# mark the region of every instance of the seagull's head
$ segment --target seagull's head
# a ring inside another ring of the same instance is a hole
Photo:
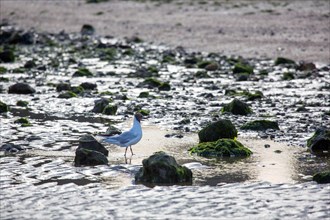
[[[137,119],[140,123],[143,117],[141,113],[137,112],[138,113],[134,113],[136,114],[134,115],[136,119]]]

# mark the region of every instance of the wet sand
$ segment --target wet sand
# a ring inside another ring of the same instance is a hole
[[[203,4],[193,1],[185,1],[181,4],[176,1],[169,4],[163,4],[148,2],[141,3],[134,1],[113,1],[96,4],[85,4],[86,0],[64,1],[54,1],[40,0],[36,1],[16,0],[2,0],[0,10],[2,19],[26,29],[34,28],[38,31],[56,33],[62,30],[69,32],[79,32],[83,24],[90,24],[94,26],[97,34],[114,36],[120,38],[138,36],[147,42],[152,42],[156,44],[164,44],[171,47],[182,46],[191,51],[220,52],[226,55],[239,55],[245,57],[264,57],[275,58],[279,56],[284,56],[298,61],[301,60],[317,62],[328,64],[330,60],[330,46],[329,42],[330,30],[329,26],[330,6],[329,1],[325,0],[283,1],[246,1],[242,0],[236,1],[230,1],[220,0]]]

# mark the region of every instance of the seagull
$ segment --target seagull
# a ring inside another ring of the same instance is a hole
[[[137,113],[134,115],[133,124],[133,125],[131,129],[120,134],[121,135],[116,135],[108,137],[103,139],[102,142],[104,142],[120,146],[121,147],[126,147],[125,153],[124,156],[126,156],[127,148],[130,147],[130,152],[131,150],[132,155],[134,155],[132,150],[131,146],[136,144],[141,140],[142,136],[142,130],[141,125],[142,115],[141,113]]]

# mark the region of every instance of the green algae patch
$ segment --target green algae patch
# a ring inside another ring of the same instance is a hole
[[[0,113],[8,112],[9,110],[9,109],[8,105],[0,101]]]
[[[8,70],[4,67],[0,66],[0,74],[3,74],[7,72]]]
[[[20,118],[14,121],[14,123],[21,124],[22,127],[32,126],[32,125],[29,121],[28,119],[23,117],[24,118]]]
[[[240,63],[236,63],[233,69],[233,73],[235,74],[242,73],[253,74],[254,70],[252,66],[245,64]]]
[[[229,112],[235,115],[247,115],[253,113],[252,109],[245,103],[237,99],[234,99],[234,100],[223,107],[221,111],[222,113],[227,112]]]
[[[79,68],[73,75],[73,77],[91,77],[94,75],[86,68]]]
[[[200,142],[200,143],[204,142],[208,142],[217,141],[218,139],[225,138],[233,139],[237,137],[237,130],[230,120],[227,120],[223,119],[216,122],[212,123],[201,130],[198,134]]]
[[[150,110],[142,109],[137,111],[142,114],[144,116],[148,116],[150,114]]]
[[[27,107],[29,103],[26,101],[21,100],[17,101],[16,105],[19,106],[23,107]]]
[[[247,157],[251,155],[252,151],[244,146],[243,144],[236,140],[225,138],[212,142],[208,142],[200,143],[196,146],[190,149],[189,152],[192,154],[197,154],[198,156],[207,157]]]
[[[69,91],[59,94],[58,98],[62,98],[67,99],[75,97],[77,97],[77,94],[71,91]]]
[[[330,170],[328,171],[320,172],[315,174],[313,177],[313,181],[315,181],[320,184],[323,184],[330,183]]]
[[[248,130],[263,131],[269,129],[280,130],[277,122],[273,121],[265,120],[256,120],[254,121],[248,122],[244,124],[241,128],[243,130]]]
[[[116,115],[116,114],[118,107],[115,105],[107,105],[103,110],[103,112],[101,113],[108,115]]]

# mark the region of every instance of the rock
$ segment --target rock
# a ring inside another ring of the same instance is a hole
[[[116,115],[116,114],[118,107],[115,105],[107,105],[103,110],[103,112],[101,113],[108,115]]]
[[[8,105],[0,101],[0,113],[8,112],[9,110],[9,109]]]
[[[79,145],[77,149],[86,149],[99,152],[105,155],[106,156],[108,156],[108,150],[100,143],[91,135],[83,135],[79,140]]]
[[[24,64],[24,68],[29,69],[33,68],[37,66],[35,62],[33,61],[35,60],[30,60],[28,61]]]
[[[235,127],[230,120],[227,120],[223,119],[209,125],[201,130],[198,134],[200,143],[205,142],[209,142],[216,141],[219,139],[224,138],[228,138],[233,139],[238,136],[237,135],[237,131]]]
[[[260,99],[264,97],[263,93],[260,91],[256,91],[255,93],[251,93],[247,91],[246,91],[242,93],[244,94],[243,95],[248,98],[247,99],[247,100],[252,101],[257,100],[255,99]]]
[[[64,92],[60,94],[59,94],[58,98],[62,98],[67,99],[75,97],[77,97],[77,94],[71,91],[66,91],[68,92]]]
[[[138,112],[142,114],[144,116],[148,116],[150,114],[150,110],[142,109],[138,110]]]
[[[142,82],[137,85],[138,88],[148,88],[150,89],[157,88],[161,91],[169,91],[171,88],[170,84],[167,82],[162,82],[156,79],[151,77],[152,78],[148,78]]]
[[[313,181],[315,181],[320,184],[323,184],[330,183],[330,171],[324,171],[326,172],[322,172],[316,173],[313,177]]]
[[[91,77],[94,75],[86,68],[79,68],[73,75],[73,77]]]
[[[233,72],[235,74],[242,73],[253,74],[253,70],[254,71],[252,66],[240,63],[236,63],[234,67]]]
[[[226,138],[224,139],[220,139],[216,141],[212,142],[208,142],[200,143],[196,146],[190,149],[189,152],[194,154],[194,153],[198,155],[198,156],[207,157],[246,157],[251,155],[252,153],[251,151],[238,141],[236,140]]]
[[[17,145],[10,143],[5,143],[7,144],[3,144],[0,148],[0,151],[4,151],[8,153],[16,153],[23,150],[26,150],[19,145]]]
[[[313,63],[306,62],[302,61],[301,63],[300,61],[296,69],[300,71],[312,71],[316,69],[316,65]]]
[[[139,98],[148,98],[149,96],[149,92],[141,92],[138,97]]]
[[[10,86],[8,92],[8,93],[15,94],[31,94],[36,92],[36,90],[29,85],[25,83],[17,83],[15,84]]]
[[[20,118],[14,121],[14,123],[21,124],[22,127],[32,126],[28,119],[23,117],[21,118]]]
[[[253,120],[255,121],[248,122],[244,124],[244,125],[240,128],[244,130],[248,130],[263,131],[268,129],[279,130],[280,130],[277,122],[273,121],[265,120]]]
[[[295,61],[292,60],[287,58],[282,57],[278,57],[275,61],[275,65],[281,65],[285,64],[292,65],[296,65]]]
[[[237,99],[234,99],[233,101],[223,107],[221,111],[224,112],[229,112],[236,115],[247,115],[253,113],[252,109],[245,103]]]
[[[97,113],[101,113],[103,112],[105,107],[110,103],[110,100],[106,98],[101,98],[101,99],[94,101],[94,109],[93,107],[92,112]]]
[[[148,69],[144,67],[142,67],[138,69],[134,72],[129,74],[130,78],[131,77],[148,78],[149,76],[149,78],[154,76],[158,76],[158,70],[156,71],[152,70],[154,69],[148,68]]]
[[[26,101],[18,100],[20,101],[17,101],[16,105],[19,106],[23,107],[27,107],[29,103]]]
[[[7,63],[14,62],[15,60],[15,55],[13,51],[11,50],[5,50],[1,52],[0,53],[0,62]]]
[[[72,86],[71,88],[71,92],[76,93],[74,94],[82,95],[85,91],[83,87],[79,86]]]
[[[86,166],[106,165],[108,165],[108,161],[107,157],[103,154],[97,151],[85,149],[83,148],[79,149],[79,147],[76,151],[75,160],[74,159],[74,164],[76,167],[85,165]]]
[[[111,136],[123,133],[121,132],[122,131],[117,128],[111,125],[109,125],[109,128],[108,126],[107,130],[104,135],[109,136]]]
[[[80,86],[81,87],[85,89],[86,90],[95,90],[97,87],[97,85],[93,83],[85,82],[83,83],[81,83]]]
[[[93,26],[89,24],[84,24],[81,29],[81,31],[80,31],[82,35],[93,35],[95,32],[95,30]]]
[[[284,72],[282,76],[282,80],[290,80],[295,79],[295,77],[294,73],[290,72]]]
[[[69,83],[60,83],[56,85],[56,91],[58,92],[71,90],[71,84]]]
[[[317,129],[313,136],[307,140],[307,145],[312,153],[319,155],[330,155],[330,130],[325,128],[321,128]]]
[[[135,176],[135,181],[138,182],[156,184],[167,184],[188,183],[192,183],[192,174],[191,170],[178,164],[177,163],[174,157],[170,156],[163,152],[157,152],[148,158],[143,160],[143,167],[139,170]]]
[[[219,69],[219,65],[217,63],[213,62],[211,63],[206,66],[205,67],[204,69],[208,71],[215,71]]]
[[[158,88],[159,91],[170,91],[171,89],[171,87],[169,83],[167,82],[165,82],[161,84]]]

